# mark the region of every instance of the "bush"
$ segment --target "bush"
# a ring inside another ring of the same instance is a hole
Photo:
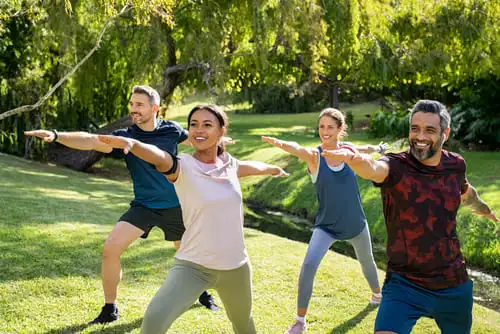
[[[314,112],[320,110],[325,104],[324,92],[316,87],[306,90],[297,89],[278,84],[274,84],[267,86],[262,86],[255,89],[252,94],[253,105],[252,112],[261,114],[278,113],[297,113]]]
[[[390,137],[391,138],[404,138],[408,136],[409,130],[409,116],[410,114],[408,110],[402,110],[398,111],[386,112],[380,110],[371,116],[370,123],[369,132],[372,136],[380,138]]]
[[[500,110],[500,95],[497,94],[500,89],[500,80],[497,78],[486,78],[469,84],[466,88],[462,88],[459,92],[460,102],[453,107],[450,112],[452,119],[452,129],[455,138],[467,144],[474,144],[493,149],[500,147],[500,113],[497,112]]]
[[[346,123],[349,130],[353,131],[355,130],[354,125],[354,117],[352,111],[348,111],[346,112],[345,121]]]

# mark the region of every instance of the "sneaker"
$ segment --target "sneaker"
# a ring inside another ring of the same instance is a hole
[[[213,296],[211,295],[206,291],[202,293],[199,298],[199,303],[204,306],[208,309],[216,312],[220,311],[220,308],[215,304]]]
[[[378,305],[380,304],[382,299],[382,295],[381,294],[377,294],[373,293],[371,297],[369,302],[371,306],[372,305]]]
[[[89,325],[96,324],[104,324],[109,323],[115,321],[119,318],[118,312],[118,308],[116,308],[116,306],[112,304],[105,304],[107,305],[103,306],[101,311],[99,315],[93,320],[88,323]]]
[[[307,326],[306,324],[302,322],[297,320],[293,325],[289,327],[285,334],[299,334],[304,332],[307,331]]]

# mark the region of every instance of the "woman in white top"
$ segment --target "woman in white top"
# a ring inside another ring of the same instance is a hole
[[[252,295],[251,288],[251,269],[244,242],[242,196],[239,181],[240,177],[256,175],[288,176],[280,167],[255,161],[240,161],[225,152],[221,140],[227,129],[227,115],[216,105],[201,105],[195,107],[188,116],[189,139],[195,151],[192,155],[182,154],[176,157],[151,145],[144,144],[129,138],[113,136],[99,136],[100,140],[116,148],[121,148],[156,166],[174,185],[181,204],[186,231],[182,237],[180,247],[175,256],[175,262],[162,286],[150,302],[144,317],[141,333],[165,333],[178,316],[190,307],[200,293],[209,287],[217,290],[236,333],[256,333],[251,314]]]

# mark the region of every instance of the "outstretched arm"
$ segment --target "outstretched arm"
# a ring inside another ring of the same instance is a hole
[[[368,154],[377,153],[384,154],[385,152],[389,147],[389,145],[383,142],[381,142],[377,145],[369,145],[371,144],[363,145],[355,145],[355,147],[360,153],[364,153]]]
[[[289,174],[282,169],[281,167],[257,161],[239,161],[238,177],[254,176],[259,175],[270,175],[278,177],[287,177]]]
[[[113,148],[123,149],[125,154],[131,153],[143,160],[154,165],[159,172],[167,172],[173,167],[174,163],[172,156],[167,152],[164,151],[153,145],[143,143],[137,140],[129,138],[118,136],[98,135],[98,140],[108,145]],[[176,175],[177,171],[172,175]]]
[[[461,196],[462,202],[465,206],[470,207],[475,214],[483,216],[488,218],[498,223],[498,219],[489,207],[479,196],[478,192],[473,186],[469,184],[466,192]]]
[[[316,149],[303,147],[295,142],[285,141],[272,137],[262,136],[262,139],[270,144],[298,157],[301,160],[307,163],[310,172],[315,172],[318,166],[318,152]]]
[[[97,135],[91,134],[87,132],[58,132],[55,130],[34,130],[32,131],[25,131],[24,135],[28,136],[32,136],[40,138],[47,142],[57,142],[61,144],[74,149],[83,150],[94,150],[105,153],[110,153],[113,148],[98,140]]]
[[[343,148],[335,150],[324,150],[322,155],[329,157],[338,161],[342,161],[348,164],[353,169],[355,173],[361,177],[378,183],[382,183],[386,179],[389,174],[389,166],[386,162],[373,159],[370,155],[359,153],[347,148]]]

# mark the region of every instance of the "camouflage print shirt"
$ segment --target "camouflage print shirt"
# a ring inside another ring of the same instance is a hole
[[[456,233],[456,216],[461,200],[461,195],[468,189],[468,182],[465,175],[466,171],[465,161],[460,155],[443,150],[439,166],[426,166],[421,163],[408,152],[383,156],[380,160],[389,163],[389,174],[382,184],[374,184],[381,188],[383,208],[388,236],[387,246],[388,266],[387,271],[397,273],[418,285],[433,290],[438,290],[458,286],[468,279],[465,262]]]

